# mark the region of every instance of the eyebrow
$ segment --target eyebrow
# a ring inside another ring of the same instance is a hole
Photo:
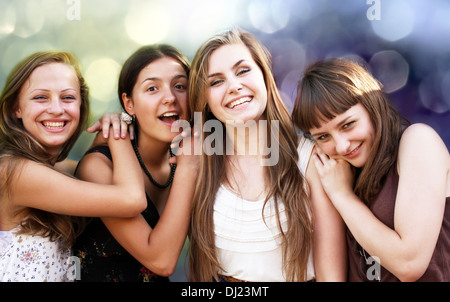
[[[233,69],[237,68],[241,63],[245,61],[246,60],[242,59],[240,60],[233,65],[232,68]],[[219,73],[214,73],[207,76],[207,78],[215,77],[216,76],[221,75],[220,71]]]
[[[146,82],[147,81],[161,81],[161,78],[155,77],[150,77],[145,79],[140,83],[142,84]],[[183,78],[187,79],[187,76],[183,74],[181,74],[174,76],[173,79],[178,79]]]
[[[351,115],[345,118],[336,125],[337,128],[339,128],[343,125],[347,123],[348,121],[349,120],[353,118],[353,115]],[[311,136],[315,137],[319,137],[327,133],[325,132],[319,132],[317,133],[311,133],[310,132]]]
[[[48,92],[51,90],[49,89],[41,88],[38,88],[34,89],[29,93],[32,94],[37,91],[41,91]],[[66,88],[62,90],[61,91],[61,92],[65,92],[71,90],[72,90],[76,92],[78,90],[75,88]]]

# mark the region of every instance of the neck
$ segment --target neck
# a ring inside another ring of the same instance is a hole
[[[138,141],[138,150],[140,154],[142,159],[146,165],[152,166],[156,166],[167,163],[169,156],[169,151],[170,143],[167,143],[155,140],[148,139],[141,136]]]
[[[235,154],[233,155],[261,156],[264,149],[267,134],[264,127],[260,127],[260,123],[253,120],[242,123],[226,123],[226,151],[228,155]]]

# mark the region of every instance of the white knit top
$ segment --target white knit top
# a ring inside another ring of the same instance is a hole
[[[217,192],[214,208],[214,221],[215,243],[218,254],[218,259],[223,270],[219,274],[236,278],[244,281],[265,282],[282,282],[287,280],[282,267],[282,260],[281,235],[278,227],[275,206],[273,199],[269,200],[264,210],[265,221],[262,217],[262,211],[264,203],[264,199],[256,201],[246,201],[222,185]],[[298,166],[304,176],[314,143],[303,138],[299,145],[298,150],[300,160]],[[310,253],[307,270],[308,280],[314,279],[314,271],[312,253]],[[280,220],[283,230],[286,230],[287,221],[284,206],[279,204]]]

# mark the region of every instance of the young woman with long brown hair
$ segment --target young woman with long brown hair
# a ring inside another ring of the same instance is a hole
[[[299,137],[278,92],[271,68],[271,56],[265,47],[252,35],[239,29],[234,29],[213,37],[203,44],[197,52],[192,64],[189,88],[189,101],[191,110],[194,114],[200,112],[204,127],[203,152],[198,184],[194,197],[194,204],[190,235],[190,277],[192,281],[232,280],[255,281],[275,281],[344,280],[346,266],[343,222],[322,190],[313,165],[308,165],[310,155],[314,147],[312,143]]]
[[[75,239],[76,230],[69,215],[78,216],[109,216],[132,217],[141,211],[145,206],[145,193],[138,161],[132,156],[127,156],[132,150],[128,138],[121,140],[109,139],[114,160],[115,171],[114,182],[108,185],[94,184],[78,180],[55,170],[54,165],[65,158],[86,124],[89,114],[88,90],[75,57],[68,52],[37,52],[24,59],[11,71],[0,97],[0,182],[1,186],[0,205],[0,281],[69,281],[76,277],[66,275],[69,265],[70,247]]]
[[[298,88],[298,94],[293,113],[293,119],[305,134],[315,139],[319,147],[314,162],[326,192],[348,227],[347,236],[349,259],[349,281],[376,281],[450,281],[450,160],[448,150],[439,135],[429,126],[422,124],[409,124],[389,103],[380,83],[362,66],[352,61],[341,59],[326,59],[314,63],[305,70],[303,78]]]

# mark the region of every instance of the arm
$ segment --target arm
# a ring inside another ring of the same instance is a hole
[[[146,267],[158,275],[167,276],[173,274],[178,259],[186,239],[191,213],[193,194],[198,172],[198,156],[177,156],[177,167],[166,206],[154,230],[150,227],[142,215],[126,219],[105,217],[101,219],[114,237],[130,254]],[[111,180],[112,172],[112,167],[109,161],[99,154],[89,154],[90,159],[79,168],[80,177],[89,181],[106,183]]]
[[[67,173],[68,174],[73,175],[76,168],[78,162],[70,159],[68,158],[66,158],[66,159],[62,161],[55,164],[55,169],[63,173]]]
[[[345,233],[345,225],[341,217],[327,196],[322,187],[315,165],[309,163],[306,173],[306,177],[309,187],[313,214],[314,244],[313,250],[314,254],[314,262],[316,281],[346,281],[347,277],[347,255]]]
[[[114,159],[114,174],[110,185],[99,185],[79,180],[63,174],[42,164],[27,160],[23,162],[23,167],[14,179],[12,185],[13,190],[10,201],[13,205],[18,206],[36,208],[46,211],[62,214],[77,216],[115,216],[128,217],[133,216],[145,209],[146,203],[143,181],[139,165],[134,155],[129,139],[123,140],[110,139],[111,152]]]
[[[134,139],[133,125],[128,125],[124,122],[120,120],[120,114],[112,114],[106,113],[97,121],[91,126],[86,131],[92,133],[98,132],[93,141],[89,149],[95,146],[106,145],[110,130],[110,126],[112,126],[115,139],[126,138],[128,129],[129,128],[130,139]],[[67,173],[73,175],[76,169],[78,162],[67,158],[62,161],[55,164],[55,169],[63,173]]]
[[[408,128],[403,135],[400,144],[398,159],[399,185],[396,200],[394,219],[395,229],[391,229],[378,220],[366,206],[355,195],[352,190],[348,190],[348,186],[339,181],[346,178],[336,176],[334,187],[326,179],[327,170],[335,172],[343,166],[343,162],[338,162],[321,157],[322,162],[316,159],[315,163],[323,181],[328,182],[327,193],[349,228],[357,241],[372,255],[379,257],[382,265],[402,281],[413,281],[421,277],[427,268],[434,250],[442,223],[445,203],[447,176],[449,164],[448,151],[436,132],[426,125],[413,125]]]

